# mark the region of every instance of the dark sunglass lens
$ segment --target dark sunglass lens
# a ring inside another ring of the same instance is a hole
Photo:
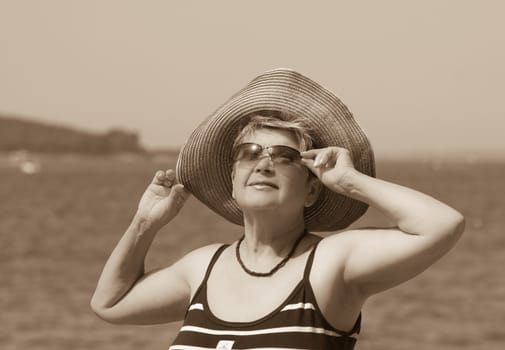
[[[272,149],[272,158],[276,159],[282,162],[295,162],[299,160],[300,158],[300,153],[296,149],[286,146],[273,146]]]
[[[259,145],[251,143],[246,143],[238,146],[235,152],[234,160],[237,161],[249,161],[258,159],[262,152],[262,148]]]

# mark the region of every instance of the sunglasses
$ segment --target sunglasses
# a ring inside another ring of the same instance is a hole
[[[298,164],[301,159],[300,151],[292,147],[281,145],[276,145],[264,147],[255,143],[243,143],[236,146],[233,152],[233,161],[235,162],[240,161],[241,165],[250,166],[255,166],[260,159],[268,156],[274,164],[286,164],[284,165]]]

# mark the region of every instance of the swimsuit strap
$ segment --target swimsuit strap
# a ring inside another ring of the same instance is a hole
[[[206,283],[211,272],[213,267],[221,254],[224,250],[226,248],[230,245],[226,244],[223,244],[218,248],[212,257],[211,261],[210,261],[205,274],[203,281],[203,283]]]
[[[307,260],[304,272],[304,276],[303,277],[304,281],[309,282],[309,277],[316,249],[320,241],[318,241],[314,246],[311,251]]]

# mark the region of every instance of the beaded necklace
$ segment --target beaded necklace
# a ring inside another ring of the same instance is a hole
[[[252,271],[247,268],[241,258],[240,253],[240,246],[245,237],[245,235],[241,237],[236,246],[236,256],[237,260],[244,271],[248,274],[252,276],[259,277],[268,277],[272,275],[276,272],[287,263],[287,261],[291,258],[295,251],[297,247],[307,233],[307,230],[304,230],[302,234],[298,238],[290,251],[287,256],[283,259],[275,266],[268,272],[265,273]]]

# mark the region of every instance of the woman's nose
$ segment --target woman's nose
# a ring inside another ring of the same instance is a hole
[[[266,173],[272,173],[274,170],[274,165],[270,156],[266,156],[259,159],[259,160],[255,167],[255,172]]]

